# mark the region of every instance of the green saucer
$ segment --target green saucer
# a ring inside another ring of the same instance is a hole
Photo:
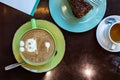
[[[54,68],[59,64],[63,57],[65,52],[65,42],[64,37],[62,33],[57,26],[50,22],[43,20],[36,20],[36,25],[38,29],[45,29],[52,33],[55,39],[56,45],[56,55],[55,53],[54,57],[50,62],[43,65],[38,66],[34,66],[27,64],[23,64],[22,67],[27,70],[32,72],[39,73],[46,72]],[[20,55],[19,48],[19,43],[22,36],[24,34],[28,31],[32,29],[30,20],[29,22],[26,23],[21,26],[16,32],[13,39],[13,43],[12,45],[13,49],[13,53],[15,58],[18,62],[19,64],[19,62],[23,62],[23,60]]]

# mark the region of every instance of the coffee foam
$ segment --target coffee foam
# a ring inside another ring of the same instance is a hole
[[[25,57],[22,57],[27,59],[25,60],[31,61],[29,62],[36,63],[43,62],[47,60],[53,55],[54,51],[54,41],[52,37],[47,31],[43,30],[39,30],[35,29],[37,30],[32,30],[27,32],[22,38],[20,42],[20,51],[23,56]]]

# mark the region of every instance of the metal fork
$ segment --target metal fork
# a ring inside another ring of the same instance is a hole
[[[103,0],[89,0],[89,1],[97,6],[99,6],[102,1]]]

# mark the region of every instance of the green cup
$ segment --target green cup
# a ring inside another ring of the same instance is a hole
[[[39,29],[36,24],[36,20],[35,19],[31,19],[31,25],[27,27],[32,27],[28,29],[25,29],[27,30],[23,32],[22,30],[20,33],[20,37],[18,38],[19,40],[18,39],[19,44],[18,48],[19,52],[20,55],[23,60],[23,62],[24,62],[31,65],[36,66],[42,65],[47,63],[51,61],[54,57],[55,54],[57,53],[56,48],[56,42],[53,34],[49,30],[42,28],[39,27]]]

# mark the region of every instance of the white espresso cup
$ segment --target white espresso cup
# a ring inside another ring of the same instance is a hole
[[[120,46],[120,21],[118,21],[116,22],[110,25],[112,26],[109,27],[108,34],[109,38],[112,44],[110,47],[111,51],[112,50],[116,49],[117,46]]]

